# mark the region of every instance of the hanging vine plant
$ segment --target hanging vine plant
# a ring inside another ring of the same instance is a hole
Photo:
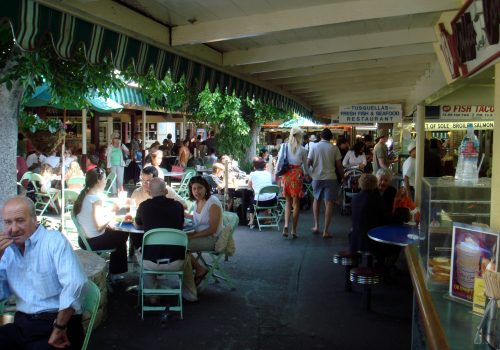
[[[46,154],[50,154],[62,144],[64,138],[66,127],[59,119],[52,118],[45,120],[39,117],[38,115],[25,112],[21,112],[19,119],[19,129],[25,132],[27,137],[29,138],[35,148],[41,152]]]

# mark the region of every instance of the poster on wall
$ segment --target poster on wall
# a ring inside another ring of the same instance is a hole
[[[474,292],[474,280],[476,276],[481,277],[486,270],[497,271],[498,249],[499,235],[485,228],[470,225],[455,223],[453,227],[452,252],[451,275],[449,289],[450,296],[468,302],[472,303]]]

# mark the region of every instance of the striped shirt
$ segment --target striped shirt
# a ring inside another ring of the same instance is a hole
[[[37,229],[25,242],[24,256],[15,244],[11,244],[4,253],[0,261],[0,300],[7,298],[13,293],[16,297],[16,310],[29,314],[44,312],[55,312],[72,307],[77,314],[81,312],[82,292],[86,283],[87,279],[79,260],[67,239],[59,231],[49,230],[39,224]]]

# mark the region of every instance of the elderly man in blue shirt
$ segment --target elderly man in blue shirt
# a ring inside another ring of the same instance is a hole
[[[25,197],[15,197],[6,201],[2,212],[4,231],[0,233],[0,300],[15,294],[17,311],[13,323],[0,327],[0,349],[46,349],[63,348],[80,349],[84,338],[81,322],[81,307],[83,292],[87,279],[82,267],[69,242],[60,232],[46,229],[37,223],[35,209],[32,201]]]

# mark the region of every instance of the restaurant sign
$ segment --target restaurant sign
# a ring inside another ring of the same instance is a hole
[[[341,105],[339,113],[339,123],[344,124],[363,124],[386,123],[402,122],[402,106],[399,104],[361,104],[359,105]]]
[[[464,5],[451,22],[452,33],[450,34],[445,28],[443,23],[439,24],[441,35],[441,41],[440,45],[447,64],[453,78],[471,75],[496,62],[500,59],[500,45],[499,41],[500,23],[500,1],[496,0],[467,0]]]
[[[490,120],[494,119],[494,106],[490,105],[477,105],[473,106],[469,105],[440,105],[440,119],[447,120],[454,120],[452,119],[465,120],[469,119],[478,120]]]
[[[470,121],[460,122],[425,122],[425,131],[437,131],[460,130],[466,130],[469,123],[473,124],[474,129],[479,130],[486,130],[494,128],[494,121],[476,121],[474,122]]]

